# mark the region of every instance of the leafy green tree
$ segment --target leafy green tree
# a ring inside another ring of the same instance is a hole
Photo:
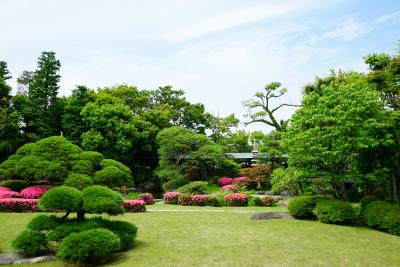
[[[258,156],[260,162],[266,164],[270,167],[272,172],[276,168],[285,167],[287,164],[287,152],[281,144],[282,133],[277,131],[271,131],[270,133],[266,134],[260,131],[256,131],[251,134],[251,138],[252,142],[256,145],[258,151],[260,152]]]
[[[247,107],[248,109],[246,116],[250,119],[246,124],[247,125],[253,123],[263,123],[272,127],[277,131],[283,131],[287,126],[287,121],[282,120],[278,121],[274,114],[278,110],[285,106],[298,107],[298,105],[284,103],[272,108],[271,104],[272,100],[276,99],[282,96],[287,92],[287,88],[280,88],[282,83],[278,82],[273,82],[266,85],[265,88],[265,92],[257,92],[254,96],[254,98],[243,102],[244,107]],[[279,92],[276,91],[279,90]]]
[[[361,149],[383,145],[389,145],[393,142],[388,138],[382,138],[375,134],[387,126],[381,121],[385,114],[383,104],[379,101],[379,94],[370,88],[362,75],[355,73],[341,73],[343,81],[328,84],[318,91],[311,91],[303,98],[302,108],[298,109],[293,116],[287,132],[283,133],[284,141],[289,152],[289,165],[298,168],[302,171],[321,176],[332,184],[338,197],[347,198],[343,181],[357,174],[357,157]]]

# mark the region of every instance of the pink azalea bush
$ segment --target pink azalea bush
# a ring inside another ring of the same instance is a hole
[[[130,212],[144,212],[146,211],[145,202],[142,200],[136,199],[138,200],[124,200],[124,205],[125,211]]]
[[[25,198],[28,199],[38,199],[52,187],[50,186],[30,186],[32,187],[28,187],[22,190],[20,194]]]
[[[154,204],[154,199],[152,194],[150,193],[141,193],[143,194],[139,194],[138,199],[139,200],[143,200],[146,205],[149,205]]]
[[[244,194],[238,193],[233,193],[225,195],[224,199],[226,207],[227,206],[247,206],[248,202],[248,196]]]
[[[237,186],[233,184],[229,184],[229,185],[222,186],[220,189],[223,191],[227,191],[238,192],[238,188]]]
[[[193,195],[191,201],[191,205],[194,206],[219,206],[219,204],[218,200],[215,196],[209,195]]]
[[[0,191],[12,191],[10,188],[6,187],[0,186]]]
[[[218,178],[218,183],[222,186],[229,185],[233,183],[234,181],[234,179],[232,178],[227,177],[223,177],[219,179]]]
[[[20,193],[13,191],[0,191],[0,199],[7,198],[21,198],[22,196],[21,197]]]
[[[236,183],[247,184],[249,180],[248,179],[247,177],[237,177],[236,179],[235,177],[233,183]]]
[[[5,212],[34,212],[38,210],[37,201],[39,200],[35,199],[31,199],[11,198],[2,198],[4,199],[0,199],[0,211]]]
[[[166,192],[163,197],[163,200],[165,204],[178,204],[178,200],[180,195],[182,194],[178,192]]]

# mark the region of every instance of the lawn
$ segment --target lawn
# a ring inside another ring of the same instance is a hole
[[[251,213],[242,213],[236,211],[279,211],[283,209],[278,207],[270,208],[229,208],[185,207],[166,205],[147,206],[150,212],[142,213],[129,213],[115,218],[132,222],[138,226],[139,230],[135,248],[120,255],[108,266],[400,266],[400,237],[365,228],[345,226],[329,225],[314,221],[288,220],[271,220],[255,221],[249,220]],[[11,251],[10,242],[36,214],[0,213],[0,251]],[[60,262],[36,264],[42,266],[65,266]],[[222,210],[217,213],[213,210]]]

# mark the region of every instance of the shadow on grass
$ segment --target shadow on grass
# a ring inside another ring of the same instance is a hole
[[[104,265],[110,266],[117,265],[127,261],[129,258],[128,254],[126,253],[130,250],[126,250],[128,251],[120,252],[115,254],[107,260],[108,261],[96,266],[106,266]],[[149,245],[145,242],[140,240],[135,240],[134,245],[134,246],[131,250],[135,250],[139,249],[140,248],[144,248],[148,246]]]

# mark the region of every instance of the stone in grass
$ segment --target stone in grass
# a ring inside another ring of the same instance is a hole
[[[0,264],[15,264],[34,263],[38,263],[42,262],[53,261],[57,258],[53,255],[47,255],[36,257],[26,257],[20,254],[14,253],[4,253],[0,254]]]
[[[293,215],[292,217],[288,212],[265,212],[263,213],[257,213],[253,215],[250,219],[253,220],[259,220],[276,219],[294,219]]]

